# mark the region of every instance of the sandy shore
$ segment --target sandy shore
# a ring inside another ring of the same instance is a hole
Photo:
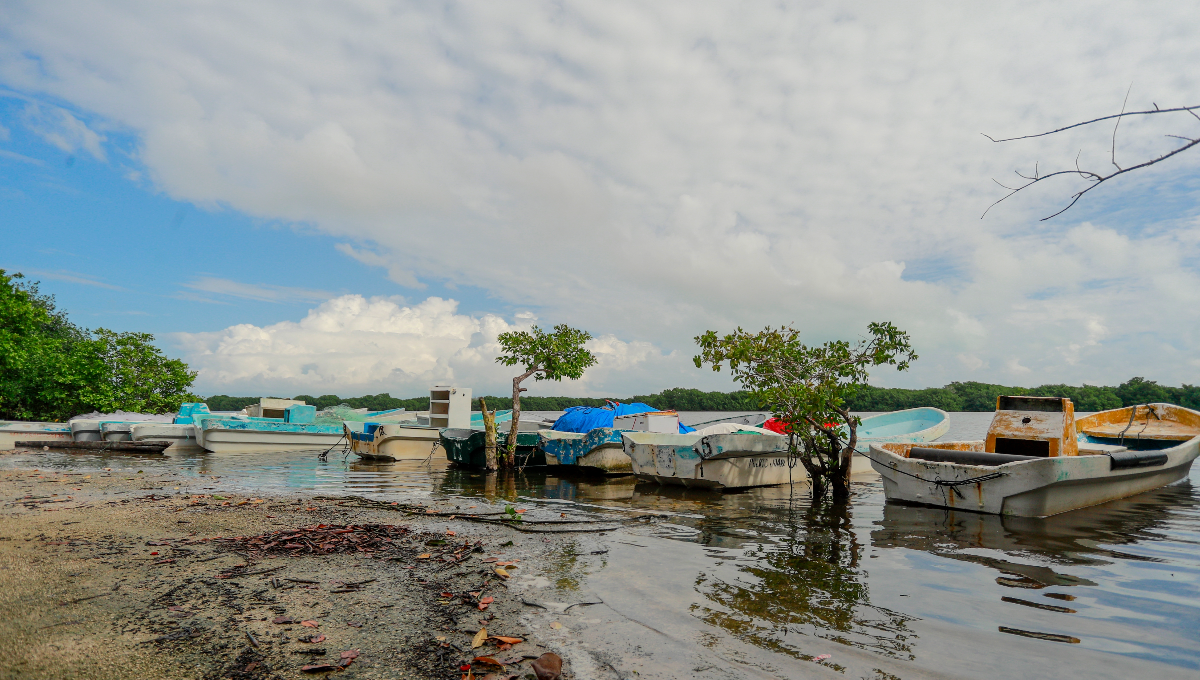
[[[214,483],[175,475],[29,470],[0,470],[0,678],[317,678],[331,672],[342,678],[459,678],[463,664],[483,655],[504,662],[503,669],[476,662],[472,674],[525,677],[532,659],[551,650],[545,638],[558,633],[565,603],[550,601],[546,591],[523,591],[519,584],[554,578],[545,568],[577,548],[581,534],[534,535],[499,526],[465,522],[444,514],[498,512],[503,505],[464,506],[464,501],[429,503],[425,516],[302,495],[259,498],[213,491]],[[303,672],[304,665],[339,665],[334,671]],[[510,646],[492,635],[523,640]],[[487,639],[474,650],[482,628]],[[574,677],[568,662],[562,677]]]

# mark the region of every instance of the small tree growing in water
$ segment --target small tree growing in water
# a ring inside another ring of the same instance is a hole
[[[564,378],[575,380],[581,378],[585,370],[596,363],[596,357],[583,346],[593,337],[589,333],[560,323],[549,335],[535,325],[528,331],[513,331],[500,334],[498,340],[502,348],[502,354],[496,358],[497,362],[509,366],[523,365],[525,372],[513,378],[512,417],[510,431],[505,451],[500,462],[506,467],[512,467],[515,462],[520,410],[520,393],[528,390],[520,386],[523,381],[532,376],[537,380],[551,380],[560,381]],[[489,458],[486,464],[488,470],[496,470],[498,461]]]
[[[751,333],[738,328],[736,332],[720,337],[712,330],[694,338],[702,352],[693,359],[698,368],[708,362],[716,372],[727,362],[733,378],[756,397],[760,405],[771,410],[775,418],[783,422],[788,435],[790,455],[798,457],[810,476],[814,498],[821,496],[831,484],[836,497],[848,498],[851,459],[857,442],[858,417],[850,414],[846,401],[857,389],[866,384],[870,367],[893,365],[902,372],[918,357],[910,345],[909,336],[889,322],[868,324],[869,337],[855,342],[831,341],[819,346],[808,346],[800,341],[800,331],[791,326]]]

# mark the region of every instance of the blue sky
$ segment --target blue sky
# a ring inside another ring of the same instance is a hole
[[[0,267],[36,278],[84,326],[154,332],[163,348],[199,369],[201,393],[422,393],[433,382],[454,382],[484,392],[503,391],[508,371],[493,364],[496,333],[533,324],[569,323],[592,331],[601,363],[579,383],[535,386],[535,394],[633,394],[677,386],[729,389],[728,379],[692,368],[693,336],[703,331],[795,322],[812,341],[857,337],[871,320],[890,320],[910,331],[922,358],[908,374],[879,373],[878,384],[920,387],[964,379],[1016,384],[1118,382],[1138,374],[1172,384],[1200,382],[1200,270],[1200,151],[1101,187],[1065,215],[1043,223],[1073,189],[1070,180],[1009,199],[978,219],[1016,169],[1110,168],[1111,127],[1099,126],[1036,141],[993,144],[982,137],[1039,132],[1118,110],[1128,88],[1130,109],[1200,103],[1200,77],[1179,66],[1200,60],[1200,15],[1179,4],[1029,3],[981,9],[935,3],[799,3],[738,9],[720,3],[520,2],[507,6],[422,3],[254,4],[215,2],[186,7],[69,0],[61,4],[5,3],[0,14]],[[1115,160],[1126,166],[1173,147],[1166,134],[1200,135],[1200,120],[1147,118],[1122,124]]]

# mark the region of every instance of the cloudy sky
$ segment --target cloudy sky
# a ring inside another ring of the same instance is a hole
[[[1125,121],[1115,139],[1108,123],[1036,140],[994,144],[981,135],[1028,135],[1119,111],[1128,90],[1130,110],[1200,104],[1200,10],[1189,3],[646,2],[192,2],[8,2],[0,5],[0,267],[36,278],[83,325],[154,332],[164,348],[198,368],[201,393],[422,393],[435,381],[500,393],[511,370],[494,365],[495,335],[509,328],[567,323],[592,331],[602,363],[580,382],[535,387],[540,394],[628,395],[677,386],[729,389],[728,379],[692,367],[693,335],[794,322],[812,342],[858,336],[872,320],[890,320],[910,332],[921,358],[907,374],[879,372],[876,384],[919,388],[963,379],[1027,385],[1055,382],[1115,384],[1137,374],[1172,384],[1200,382],[1200,149],[1101,186],[1070,211],[1046,222],[1082,185],[1072,177],[1045,183],[982,214],[1021,172],[1133,165],[1200,135],[1200,120],[1180,114]]]

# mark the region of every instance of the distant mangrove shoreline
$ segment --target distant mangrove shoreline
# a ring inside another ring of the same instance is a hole
[[[997,396],[1006,395],[1055,396],[1070,397],[1077,411],[1098,411],[1146,403],[1171,403],[1200,410],[1200,386],[1170,387],[1138,376],[1114,387],[1108,386],[1050,384],[1032,388],[973,382],[954,382],[942,387],[915,389],[864,387],[848,401],[852,411],[888,411],[929,406],[952,412],[989,412],[994,410]],[[662,410],[693,411],[753,411],[764,410],[748,392],[709,392],[687,388],[671,388],[655,394],[604,398],[521,396],[522,409],[529,411],[560,411],[572,406],[603,406],[608,401],[641,402]],[[399,398],[385,393],[356,397],[298,395],[293,398],[315,405],[319,409],[342,404],[374,411],[401,408],[413,411],[429,409],[429,397]],[[240,397],[216,395],[205,400],[212,411],[235,411],[259,402],[260,396]],[[484,396],[490,409],[510,409],[512,398],[503,396]],[[475,398],[473,408],[479,409],[479,399]]]

